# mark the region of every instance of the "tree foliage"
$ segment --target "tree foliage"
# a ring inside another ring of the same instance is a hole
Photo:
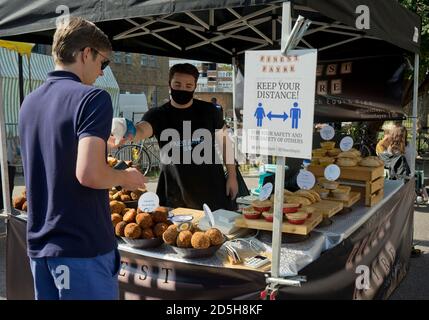
[[[401,4],[410,10],[416,13],[420,16],[422,21],[421,40],[420,65],[420,79],[423,80],[427,76],[429,76],[429,0],[398,0]]]

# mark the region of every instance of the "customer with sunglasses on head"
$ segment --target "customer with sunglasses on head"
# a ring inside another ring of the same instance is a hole
[[[56,69],[49,74],[45,83],[26,97],[20,110],[19,125],[25,180],[27,189],[28,209],[27,242],[31,268],[33,274],[36,299],[118,299],[118,282],[117,275],[120,268],[120,259],[111,221],[108,197],[108,188],[118,185],[131,190],[144,187],[145,177],[137,170],[132,168],[121,171],[110,168],[107,163],[107,149],[106,142],[110,135],[113,112],[111,98],[107,92],[92,86],[98,77],[103,75],[103,69],[108,66],[111,45],[106,35],[91,22],[73,16],[68,22],[58,26],[54,36],[52,51]]]

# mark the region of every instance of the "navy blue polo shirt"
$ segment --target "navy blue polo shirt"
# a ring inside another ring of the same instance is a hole
[[[25,180],[27,189],[28,219],[27,231],[28,253],[30,257],[92,257],[106,253],[116,248],[116,242],[110,216],[108,190],[98,190],[86,187],[80,184],[76,177],[76,165],[79,139],[90,136],[98,137],[106,141],[110,135],[113,112],[111,98],[106,91],[82,84],[78,76],[72,73],[63,71],[54,71],[49,74],[45,83],[26,97],[22,105],[19,116],[19,128]]]

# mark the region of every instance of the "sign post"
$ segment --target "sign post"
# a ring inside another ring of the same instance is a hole
[[[244,153],[269,155],[276,156],[276,168],[272,247],[272,259],[271,278],[267,279],[273,292],[275,291],[275,286],[280,283],[285,284],[288,280],[279,281],[280,259],[280,253],[282,238],[283,207],[285,167],[285,157],[311,159],[314,109],[317,56],[317,50],[313,49],[306,50],[287,50],[283,52],[279,50],[255,51],[247,51],[245,58],[245,80],[243,118],[243,142],[242,147]],[[290,22],[290,3],[286,1],[283,5],[283,11],[287,15],[283,19],[283,30],[282,39],[290,34]],[[290,280],[288,285],[299,285],[301,282]]]

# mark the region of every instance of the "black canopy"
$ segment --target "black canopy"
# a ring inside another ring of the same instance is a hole
[[[83,17],[95,22],[111,38],[114,50],[219,62],[231,63],[233,56],[239,61],[243,59],[245,50],[270,49],[280,49],[282,13],[282,1],[264,0],[138,0],[130,1],[108,0],[76,0],[67,4],[70,14]],[[420,17],[399,5],[395,0],[292,0],[292,17],[301,15],[311,20],[312,24],[299,44],[297,48],[317,48],[319,60],[337,60],[371,56],[400,56],[405,52],[418,52],[420,44]],[[62,0],[41,0],[35,1],[11,0],[0,0],[0,38],[19,41],[50,44],[57,20],[64,8]],[[356,21],[362,13],[361,8],[368,9],[370,29],[357,29]]]

